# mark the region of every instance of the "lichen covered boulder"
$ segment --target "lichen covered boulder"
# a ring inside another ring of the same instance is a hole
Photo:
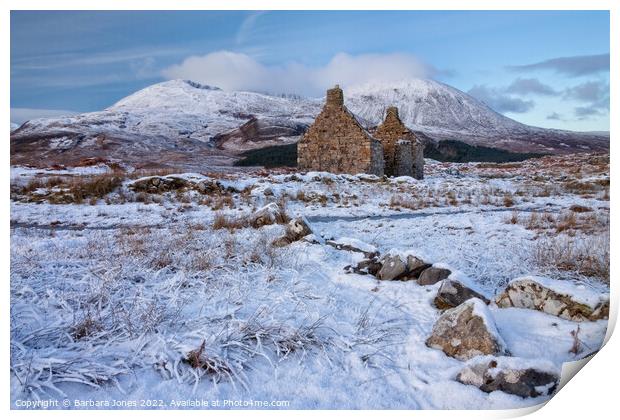
[[[601,293],[585,285],[580,285],[570,281],[554,280],[541,277],[524,277],[511,281],[504,291],[496,297],[495,302],[501,308],[512,307],[536,310],[576,322],[593,321],[600,319],[607,319],[609,315],[609,294]]]
[[[477,298],[473,298],[454,308],[448,310],[442,314],[433,327],[431,335],[425,343],[429,347],[441,350],[448,356],[461,360],[467,360],[479,355],[503,355],[508,354],[505,343],[499,334],[492,316],[484,302]]]
[[[456,380],[464,384],[476,386],[481,390],[488,393],[496,391],[500,391],[526,398],[552,394],[558,386],[560,377],[558,370],[550,361],[525,359],[509,357],[482,356],[469,361],[466,367],[458,373]]]
[[[423,270],[417,279],[417,283],[421,285],[432,285],[437,283],[447,278],[451,275],[451,270],[439,265],[434,265]]]
[[[473,286],[464,281],[449,277],[442,281],[441,285],[434,300],[435,306],[439,309],[447,309],[456,307],[468,300],[472,298],[477,298],[481,300],[486,304],[490,303],[489,299],[484,296],[480,291],[475,290]]]

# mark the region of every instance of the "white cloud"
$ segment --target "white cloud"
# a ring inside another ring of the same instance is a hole
[[[227,51],[220,51],[201,56],[190,56],[181,63],[164,69],[162,73],[164,77],[171,79],[189,79],[194,81],[219,87],[225,90],[245,90],[274,93],[292,93],[315,96],[321,96],[326,89],[336,84],[346,87],[368,82],[377,82],[394,81],[409,78],[426,78],[436,74],[436,70],[410,54],[365,54],[353,56],[345,53],[336,54],[325,66],[313,67],[294,62],[281,66],[270,66],[262,64],[246,54]]]
[[[10,108],[10,121],[17,124],[22,124],[26,121],[39,118],[52,118],[64,116],[68,116],[77,114],[77,112],[65,110],[47,109],[21,108]]]
[[[254,27],[258,18],[266,13],[265,11],[257,11],[251,13],[244,19],[237,32],[235,41],[237,45],[245,43],[249,36],[249,35]]]

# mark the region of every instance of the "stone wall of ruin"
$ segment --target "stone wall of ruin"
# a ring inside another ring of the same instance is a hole
[[[412,142],[408,140],[401,140],[396,141],[395,148],[394,167],[393,176],[414,176],[413,167],[413,153]]]
[[[298,168],[303,171],[327,171],[335,173],[367,173],[379,175],[383,175],[383,158],[381,142],[371,137],[344,105],[342,90],[337,87],[328,91],[326,103],[322,111],[317,117],[314,123],[308,130],[298,144]]]
[[[412,168],[408,170],[406,174],[421,179],[423,176],[423,148],[420,142],[416,139],[415,134],[410,131],[402,122],[399,117],[397,108],[391,107],[387,109],[385,121],[377,127],[376,131],[373,133],[374,137],[381,141],[384,150],[385,174],[389,176],[399,176],[404,175],[402,168],[397,171],[397,142],[400,140],[408,140],[411,142],[412,156]]]

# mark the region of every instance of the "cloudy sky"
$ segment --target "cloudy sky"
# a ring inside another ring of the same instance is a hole
[[[11,16],[11,120],[18,123],[30,118],[103,109],[135,91],[154,83],[175,78],[189,79],[229,89],[322,96],[325,87],[338,83],[345,87],[369,81],[387,81],[415,77],[433,78],[462,90],[483,101],[497,111],[524,123],[540,126],[586,131],[609,130],[609,13],[604,11],[460,12],[272,12],[146,12],[13,12]]]

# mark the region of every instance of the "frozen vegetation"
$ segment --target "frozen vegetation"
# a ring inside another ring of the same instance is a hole
[[[127,401],[147,399],[174,409],[173,400],[287,401],[283,408],[497,409],[530,406],[545,401],[549,396],[523,397],[499,390],[488,393],[455,379],[469,364],[424,344],[442,313],[433,303],[441,283],[422,286],[413,281],[389,281],[345,271],[371,254],[414,255],[443,269],[490,300],[489,306],[476,299],[475,311],[501,340],[509,355],[500,356],[497,368],[544,367],[544,372],[560,372],[562,362],[580,359],[601,347],[608,320],[576,322],[538,310],[497,306],[493,299],[513,280],[529,276],[588,305],[609,292],[609,156],[581,155],[540,159],[512,164],[446,164],[428,161],[425,180],[313,173],[275,172],[180,174],[108,171],[105,167],[49,169],[11,168],[11,400],[59,398]],[[314,233],[283,246],[272,243],[284,234],[286,221],[303,215]],[[473,370],[460,376],[475,382]]]

